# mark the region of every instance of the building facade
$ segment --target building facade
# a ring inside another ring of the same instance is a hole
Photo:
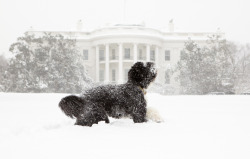
[[[143,25],[116,25],[103,27],[89,32],[81,31],[81,24],[78,25],[78,31],[64,32],[52,32],[50,33],[61,34],[66,37],[76,39],[78,48],[81,52],[85,67],[88,74],[94,81],[98,82],[119,84],[127,82],[127,75],[129,70],[134,63],[138,61],[144,62],[149,61],[154,62],[157,68],[158,76],[155,81],[161,85],[166,85],[173,88],[173,94],[178,94],[179,82],[175,80],[175,76],[170,73],[180,59],[181,52],[183,51],[185,41],[186,41],[190,38],[200,44],[204,44],[208,38],[208,35],[214,34],[216,33],[200,32],[178,32],[174,31],[174,27],[172,22],[169,22],[169,31],[163,31],[152,28],[148,28]],[[44,31],[28,31],[31,33],[38,34],[42,34]]]

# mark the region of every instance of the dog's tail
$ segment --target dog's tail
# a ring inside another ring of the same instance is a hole
[[[59,106],[64,113],[68,116],[72,118],[74,117],[78,117],[80,113],[84,106],[84,100],[81,98],[77,96],[71,95],[63,98],[62,98],[60,102],[59,101]]]

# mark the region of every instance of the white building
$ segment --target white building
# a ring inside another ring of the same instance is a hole
[[[215,34],[211,32],[178,32],[174,31],[174,25],[170,20],[168,31],[163,31],[152,28],[148,28],[143,25],[126,25],[120,24],[104,27],[88,32],[82,31],[82,26],[81,22],[78,22],[77,31],[63,32],[51,32],[54,33],[60,33],[66,37],[75,38],[77,41],[77,45],[81,52],[85,67],[90,77],[96,82],[115,83],[123,83],[127,81],[127,72],[136,61],[150,61],[155,62],[156,66],[158,69],[158,76],[155,82],[163,85],[167,85],[173,88],[174,94],[178,93],[178,87],[179,83],[175,79],[170,73],[170,69],[174,67],[180,59],[180,55],[184,47],[184,43],[190,38],[198,43],[202,45],[208,39],[208,35]],[[30,33],[39,34],[44,32],[33,31],[29,31]]]

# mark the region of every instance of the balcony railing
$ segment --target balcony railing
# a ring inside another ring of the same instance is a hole
[[[132,60],[132,57],[131,56],[127,57],[129,56],[125,56],[124,55],[123,60]]]
[[[111,55],[110,60],[118,60],[119,58],[119,56],[112,56]]]
[[[110,56],[109,60],[111,61],[114,60],[119,60],[119,56]],[[141,61],[145,61],[146,60],[146,56],[141,56],[143,57],[138,57],[137,60]],[[132,56],[128,57],[123,56],[123,60],[133,60],[133,57]],[[99,61],[102,62],[100,61],[105,61],[105,57],[99,57]],[[155,61],[155,59],[156,58],[152,57],[151,56],[150,61]]]
[[[143,57],[138,57],[138,60],[146,60],[146,56],[141,56]]]
[[[105,57],[101,57],[100,55],[99,60],[100,61],[105,61]]]
[[[119,58],[119,56],[110,56],[109,60],[112,60],[110,61],[114,60],[118,60]],[[105,61],[106,60],[105,57],[99,57],[99,61]]]
[[[150,61],[155,61],[155,57],[150,57]]]

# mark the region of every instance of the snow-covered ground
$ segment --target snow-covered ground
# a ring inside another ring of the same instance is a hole
[[[112,119],[110,124],[100,123],[91,127],[74,126],[74,121],[64,115],[58,107],[58,103],[65,94],[8,94],[0,93],[0,159],[12,159],[53,159],[57,158],[62,159],[80,159],[95,159],[100,158],[105,159],[122,158],[131,159],[135,158],[140,159],[148,158],[167,159],[250,159],[250,96],[163,96],[156,94],[148,94],[148,105],[157,109],[166,122],[160,123],[151,122],[140,124],[135,124],[129,119]]]

